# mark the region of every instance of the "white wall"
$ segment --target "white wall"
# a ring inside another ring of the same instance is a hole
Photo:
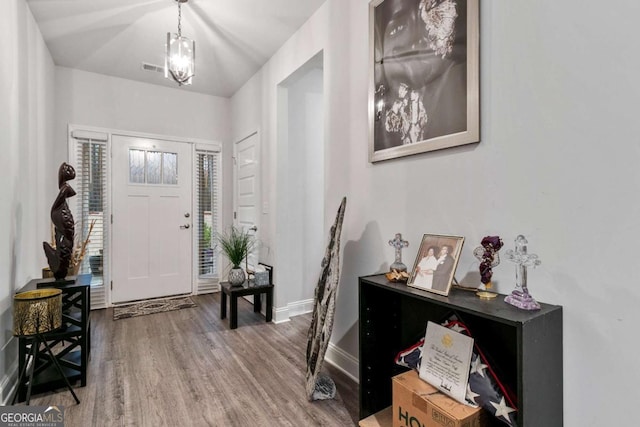
[[[67,122],[132,131],[222,141],[229,140],[230,128],[229,124],[230,118],[229,99],[181,90],[178,86],[171,88],[113,77],[64,67],[56,67],[56,116],[59,131]]]
[[[613,425],[629,423],[640,369],[636,361],[640,345],[635,338],[640,292],[635,264],[636,239],[640,231],[640,171],[638,167],[640,123],[636,118],[640,88],[637,72],[640,41],[633,31],[640,4],[631,0],[621,0],[605,7],[572,0],[561,2],[517,2],[502,0],[481,3],[481,143],[374,164],[367,163],[368,0],[330,0],[292,37],[251,81],[232,97],[233,136],[258,125],[263,131],[265,193],[273,207],[263,222],[264,235],[274,241],[275,210],[291,208],[272,204],[278,191],[275,179],[277,128],[277,84],[320,50],[324,48],[326,117],[325,239],[342,195],[348,196],[343,233],[343,268],[332,344],[357,357],[357,276],[385,271],[393,260],[393,249],[386,243],[398,231],[412,243],[404,252],[405,263],[412,264],[423,232],[463,235],[467,240],[456,276],[461,278],[478,268],[471,251],[485,235],[501,235],[508,250],[519,233],[529,238],[529,251],[540,255],[543,265],[529,272],[530,291],[542,302],[564,305],[564,367],[565,425],[572,427]],[[498,291],[509,294],[514,285],[514,267],[505,262],[494,270]],[[252,115],[237,114],[252,108]],[[262,110],[256,113],[256,98]]]
[[[320,225],[324,223],[324,117],[323,70],[316,68],[307,73],[304,79],[296,84],[297,88],[294,93],[294,99],[290,99],[290,108],[297,106],[294,111],[290,111],[290,124],[298,122],[304,126],[294,128],[298,133],[299,156],[304,169],[299,177],[304,177],[304,185],[300,187],[300,197],[298,202],[301,206],[302,232],[299,238],[300,245],[305,248],[301,265],[302,272],[301,291],[293,300],[313,299],[315,288],[321,268],[321,260],[324,255],[324,234]],[[286,170],[285,164],[278,170]]]
[[[279,118],[276,177],[278,188],[276,206],[287,206],[287,209],[275,209],[276,219],[275,263],[280,267],[274,271],[278,286],[273,303],[277,306],[276,321],[287,320],[288,316],[305,309],[313,298],[315,286],[320,272],[320,261],[324,254],[323,246],[324,202],[324,126],[323,71],[312,63],[317,62],[322,66],[322,54],[318,60],[311,60],[296,71],[280,85],[278,98]],[[297,308],[287,309],[290,305]]]
[[[12,336],[12,297],[14,292],[36,276],[41,267],[40,258],[44,258],[41,242],[49,238],[48,219],[50,204],[44,192],[45,183],[51,180],[45,173],[46,158],[52,154],[50,143],[53,131],[54,64],[32,15],[24,0],[5,0],[0,18],[0,39],[2,43],[2,59],[0,66],[0,166],[3,178],[0,189],[0,402],[4,402],[16,378],[17,360],[17,342]]]

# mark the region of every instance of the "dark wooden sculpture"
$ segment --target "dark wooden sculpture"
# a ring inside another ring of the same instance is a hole
[[[49,266],[56,280],[62,280],[67,276],[71,258],[73,253],[73,247],[75,234],[73,217],[66,200],[76,194],[75,190],[66,182],[72,180],[76,177],[75,169],[70,165],[63,162],[58,171],[58,179],[59,193],[53,204],[51,211],[51,219],[55,229],[55,242],[56,246],[54,249],[48,242],[43,242],[44,251],[48,261]]]
[[[334,318],[336,300],[338,291],[340,262],[340,236],[346,205],[346,197],[344,197],[338,211],[335,222],[330,231],[330,240],[321,266],[322,270],[315,292],[314,305],[312,320],[308,333],[308,340],[306,356],[307,361],[306,384],[306,392],[308,400],[321,400],[335,398],[335,384],[329,376],[320,372],[331,336]]]

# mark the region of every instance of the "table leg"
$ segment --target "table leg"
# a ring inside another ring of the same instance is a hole
[[[26,405],[28,406],[30,402],[31,393],[32,389],[33,379],[35,364],[38,359],[39,348],[40,342],[35,338],[32,345],[36,346],[34,352],[33,360],[30,369],[26,400]]]
[[[260,293],[256,293],[255,295],[254,293],[254,312],[258,313],[261,312],[261,295]]]
[[[221,292],[221,300],[220,313],[220,317],[221,319],[225,319],[227,314],[227,296],[225,292]]]
[[[22,355],[19,364],[22,365],[21,370],[15,392],[14,393],[11,405],[14,405],[19,394],[21,390],[24,377],[27,373],[27,367],[31,366],[33,371],[33,363],[29,366],[27,357]],[[28,353],[28,357],[31,358],[32,354],[36,350],[33,343]],[[22,344],[20,347],[20,354],[24,353],[22,352]],[[31,359],[34,360],[35,362],[35,357]]]
[[[230,313],[230,329],[236,329],[237,327],[237,296],[233,295],[230,298],[230,306],[231,304]]]
[[[273,288],[270,288],[267,292],[266,313],[266,321],[267,323],[272,321],[272,314],[273,294]]]

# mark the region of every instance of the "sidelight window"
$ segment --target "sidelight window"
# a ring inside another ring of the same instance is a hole
[[[215,249],[215,236],[218,231],[219,211],[219,171],[220,153],[208,151],[196,150],[196,217],[193,222],[196,227],[197,245],[197,271],[200,291],[206,291],[206,282],[217,282],[219,275],[218,259]]]

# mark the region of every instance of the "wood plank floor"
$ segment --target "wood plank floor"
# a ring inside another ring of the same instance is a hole
[[[358,425],[358,385],[336,369],[325,363],[325,368],[337,384],[338,392],[335,400],[308,402],[304,390],[306,335],[311,315],[296,316],[289,322],[279,324],[265,323],[264,317],[253,312],[251,304],[243,299],[238,300],[238,328],[230,331],[228,321],[219,319],[219,293],[193,297],[198,307],[114,321],[112,309],[92,311],[91,315],[92,341],[87,387],[73,387],[82,403],[76,405],[67,389],[32,397],[31,405],[65,405],[65,426],[265,426],[326,426],[337,427]]]

